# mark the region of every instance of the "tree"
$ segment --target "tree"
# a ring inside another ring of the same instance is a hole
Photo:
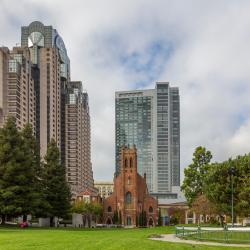
[[[234,185],[234,204],[238,204],[239,198],[239,190],[241,189],[240,178],[240,174],[239,167],[237,163],[238,160],[232,160],[230,159],[221,163],[213,163],[205,179],[204,186],[204,193],[211,203],[212,202],[215,206],[221,219],[222,225],[224,220],[224,215],[231,215],[231,210],[232,206],[231,202],[232,194],[232,184],[231,186],[232,176],[230,170],[233,165],[236,167],[236,170],[233,177]],[[239,211],[234,210],[238,213]],[[236,205],[235,208],[236,210]]]
[[[170,224],[176,224],[183,223],[185,220],[185,210],[177,207],[172,207],[168,209],[168,213],[170,217]]]
[[[86,204],[82,201],[77,201],[72,205],[71,210],[71,212],[74,213],[82,214],[84,210],[84,204]]]
[[[24,215],[24,220],[26,217],[26,215],[33,212],[35,208],[35,204],[34,200],[35,194],[34,190],[35,176],[35,172],[33,159],[33,155],[21,133],[17,130],[15,122],[15,118],[9,117],[6,122],[4,126],[0,131],[0,206],[3,219],[6,215],[17,216]]]
[[[199,196],[193,201],[191,209],[196,213],[196,217],[197,215],[199,219],[201,214],[205,218],[207,214],[208,215],[211,217],[211,216],[217,214],[217,210],[214,204],[210,202],[204,194],[203,194]]]
[[[119,220],[118,213],[116,209],[114,212],[113,218],[113,222],[114,224],[118,224]]]
[[[236,159],[235,167],[237,171],[234,172],[233,180],[234,190],[233,190],[236,195],[237,199],[235,203],[235,207],[238,214],[238,215],[245,216],[249,216],[250,212],[250,154],[244,156],[238,157]]]
[[[204,186],[204,190],[205,194],[210,201],[215,205],[218,211],[220,211],[221,219],[223,214],[231,215],[232,204],[231,201],[233,192],[234,210],[237,215],[247,216],[250,212],[249,192],[250,178],[250,154],[243,156],[239,156],[234,159],[230,159],[221,163],[213,163],[205,179]],[[233,183],[233,189],[231,188]],[[231,170],[234,169],[234,171]]]
[[[85,226],[87,222],[89,228],[91,226],[91,222],[93,218],[95,221],[96,222],[100,219],[103,213],[103,209],[101,205],[102,204],[98,204],[81,201],[76,201],[73,205],[71,211],[71,212],[75,213],[82,214],[83,221],[83,225]]]
[[[140,227],[146,227],[147,225],[147,220],[146,211],[143,210],[139,215],[138,223]]]
[[[138,223],[139,227],[142,227],[143,225],[143,215],[141,211],[138,218]]]
[[[29,158],[30,168],[31,168],[33,172],[32,177],[33,177],[30,181],[30,185],[32,189],[33,195],[31,200],[29,201],[32,205],[32,214],[38,216],[43,216],[49,208],[49,204],[46,200],[43,188],[42,181],[42,172],[40,159],[39,146],[33,134],[32,126],[30,124],[26,124],[21,132],[22,140],[23,138],[23,143],[22,147],[25,151],[25,155]],[[24,213],[24,221],[26,220],[26,216]]]
[[[88,203],[84,201],[76,201],[73,205],[71,210],[73,213],[77,213],[82,215],[83,222],[84,228],[86,224],[87,223],[88,223],[88,227],[90,227],[90,217],[92,213],[92,206]]]
[[[205,177],[207,174],[209,170],[209,164],[212,158],[212,155],[210,151],[207,151],[205,147],[196,147],[194,154],[193,155],[193,161],[184,171],[184,179],[183,184],[181,188],[184,193],[189,205],[191,205],[195,198],[202,194],[203,194],[203,185]]]
[[[97,203],[93,203],[92,206],[93,218],[94,216],[96,224],[100,219],[101,221],[101,218],[103,213],[103,209],[102,205]]]
[[[119,210],[118,215],[118,224],[121,225],[122,223],[122,219],[121,210]]]
[[[162,226],[162,220],[161,213],[161,209],[159,209],[158,214],[158,226]]]
[[[43,172],[43,181],[45,196],[51,208],[48,210],[48,214],[51,220],[51,226],[52,224],[54,216],[59,217],[63,217],[67,215],[69,211],[70,207],[70,190],[65,177],[65,167],[61,164],[59,150],[57,146],[55,141],[52,139],[48,146],[47,152],[44,158],[45,160]]]
[[[87,217],[89,213],[89,207],[88,207],[86,202],[82,201],[77,201],[72,205],[71,210],[71,212],[79,214],[83,215],[82,216],[84,227],[87,221]]]

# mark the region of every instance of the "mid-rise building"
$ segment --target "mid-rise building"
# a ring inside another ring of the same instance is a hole
[[[94,186],[98,191],[99,195],[103,198],[106,198],[112,194],[114,189],[114,183],[110,181],[96,181],[94,182]]]
[[[65,129],[66,135],[66,155],[65,159],[66,169],[66,177],[69,184],[70,184],[73,195],[75,195],[80,192],[90,187],[94,187],[93,181],[93,177],[91,161],[90,134],[90,120],[88,100],[88,94],[82,91],[82,83],[78,81],[69,83],[67,87],[66,110],[65,114],[66,120],[66,125]]]
[[[122,147],[128,145],[136,145],[138,154],[138,172],[141,176],[146,172],[148,188],[151,194],[163,199],[173,198],[177,198],[177,193],[172,192],[175,188],[180,186],[180,121],[179,98],[179,93],[178,88],[169,86],[169,83],[163,82],[156,82],[156,89],[145,90],[123,91],[116,92],[116,173],[119,174],[120,170],[120,152]]]

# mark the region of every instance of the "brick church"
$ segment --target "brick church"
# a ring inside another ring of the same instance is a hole
[[[121,151],[121,163],[120,173],[114,180],[114,190],[113,194],[104,200],[104,223],[109,224],[121,224],[125,226],[154,226],[157,224],[158,214],[158,203],[156,199],[149,195],[146,182],[146,174],[144,177],[140,176],[137,172],[137,151],[134,145],[132,148],[124,147]]]

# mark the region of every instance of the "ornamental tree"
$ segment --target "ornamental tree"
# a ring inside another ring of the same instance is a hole
[[[209,164],[212,158],[212,155],[210,151],[206,150],[206,148],[200,146],[195,149],[195,151],[193,155],[193,161],[188,167],[184,169],[184,180],[182,185],[181,188],[184,193],[190,207],[195,198],[196,198],[200,195],[203,194],[203,188],[204,180],[209,170]]]

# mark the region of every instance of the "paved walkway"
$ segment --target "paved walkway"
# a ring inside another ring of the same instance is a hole
[[[236,247],[250,247],[250,245],[246,244],[227,244],[223,243],[209,242],[200,241],[188,240],[178,238],[175,234],[165,234],[160,236],[162,236],[162,238],[150,238],[153,240],[165,241],[169,242],[180,243],[192,244],[199,245],[204,245],[219,246]]]

